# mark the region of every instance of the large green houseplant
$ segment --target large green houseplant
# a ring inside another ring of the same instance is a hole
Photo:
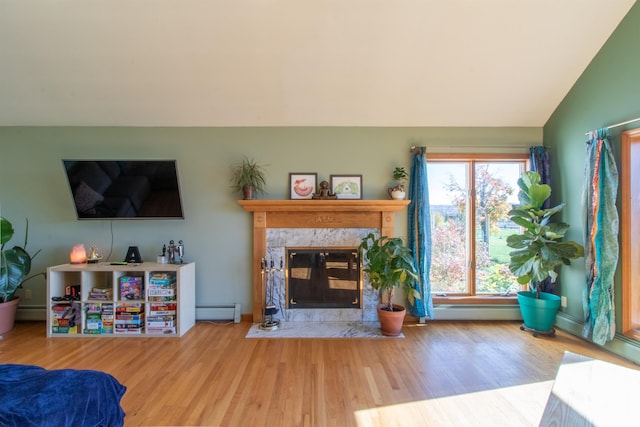
[[[378,307],[378,315],[380,319],[382,333],[386,335],[399,335],[406,312],[405,307],[393,303],[393,296],[396,288],[402,288],[408,300],[413,304],[420,296],[415,286],[419,281],[419,275],[411,251],[403,243],[402,238],[382,236],[377,238],[371,232],[361,242],[359,246],[364,262],[363,272],[367,275],[372,288],[379,291],[381,295],[381,303]],[[388,316],[394,318],[394,325],[387,325]]]
[[[551,197],[551,186],[541,183],[539,173],[528,171],[518,180],[519,192],[518,197],[520,203],[509,212],[510,220],[524,229],[522,233],[508,236],[507,245],[511,248],[509,268],[517,278],[518,284],[529,284],[529,290],[517,293],[525,326],[530,329],[543,332],[551,330],[560,304],[560,298],[542,288],[546,282],[555,283],[558,275],[557,270],[561,265],[570,265],[571,260],[584,256],[584,247],[573,241],[562,241],[570,225],[563,222],[552,222],[552,216],[564,209],[565,203],[549,208],[544,207],[545,201]]]
[[[245,156],[240,163],[232,167],[231,179],[232,187],[235,191],[243,191],[243,199],[253,199],[255,194],[266,192],[266,171],[265,167],[254,160],[250,159]]]
[[[32,277],[28,277],[31,267],[32,259],[41,251],[37,251],[32,257],[26,250],[28,235],[28,219],[27,221],[24,245],[20,246],[16,245],[9,249],[5,249],[5,244],[9,242],[15,232],[12,225],[5,217],[0,217],[0,333],[3,333],[13,328],[14,319],[19,299],[15,297],[15,292],[25,281]],[[6,315],[6,320],[1,318]]]

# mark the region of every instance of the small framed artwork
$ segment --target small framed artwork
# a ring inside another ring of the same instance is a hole
[[[338,199],[362,199],[362,175],[330,175],[330,184],[332,192],[336,195]]]
[[[317,184],[317,173],[289,173],[289,177],[290,199],[311,199],[316,190]]]

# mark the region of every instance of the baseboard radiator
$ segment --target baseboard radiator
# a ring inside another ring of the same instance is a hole
[[[237,303],[236,304],[209,306],[196,306],[196,320],[207,321],[205,320],[216,321],[221,321],[225,320],[232,321],[235,323],[240,323],[241,317],[241,304]]]
[[[437,320],[522,320],[518,305],[513,306],[509,305],[501,306],[465,305],[443,305],[434,305],[434,319]]]

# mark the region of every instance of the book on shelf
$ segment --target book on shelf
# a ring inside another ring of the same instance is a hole
[[[149,297],[153,296],[174,296],[175,294],[175,288],[155,288],[149,287],[148,292]]]
[[[152,310],[174,310],[178,307],[176,302],[165,302],[163,303],[149,303],[149,309]]]
[[[142,303],[121,303],[116,305],[116,313],[130,313],[134,314],[138,312],[143,312],[144,310],[144,304]]]
[[[77,325],[72,327],[68,326],[52,326],[52,333],[57,334],[78,334],[79,332],[79,326]]]
[[[173,315],[152,315],[150,314],[147,318],[147,320],[152,321],[164,321],[175,320],[177,316]]]
[[[138,327],[144,324],[144,319],[130,320],[123,320],[115,318],[114,325],[117,327],[127,327],[138,326]]]
[[[118,334],[141,334],[143,330],[143,328],[142,327],[134,328],[124,328],[116,327],[115,329],[115,333]]]
[[[79,302],[73,302],[69,304],[55,304],[51,306],[50,314],[51,326],[51,331],[54,333],[78,333],[82,328],[82,317],[81,306]]]
[[[138,276],[124,276],[120,278],[120,298],[123,300],[138,300],[143,299],[144,292],[143,285],[143,278]]]
[[[146,333],[149,334],[173,334],[177,333],[177,331],[176,327],[147,327],[146,329]]]
[[[113,288],[105,288],[93,287],[89,293],[88,300],[105,300],[105,301],[113,299]]]
[[[116,314],[115,318],[119,320],[137,320],[144,319],[144,313],[136,314],[126,313],[119,313],[117,314]]]
[[[144,325],[144,321],[120,321],[116,319],[114,323],[115,328],[118,329],[133,329],[142,327]]]
[[[175,302],[176,300],[175,296],[149,296],[148,301],[151,302]]]
[[[151,272],[149,278],[149,285],[171,285],[176,283],[176,276],[175,272]]]
[[[149,312],[149,316],[175,316],[176,314],[176,310],[154,310],[156,311],[151,311]]]

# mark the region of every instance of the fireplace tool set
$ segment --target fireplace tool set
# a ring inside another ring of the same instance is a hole
[[[283,272],[283,259],[280,260],[280,268],[278,269],[274,268],[274,262],[272,258],[269,267],[267,267],[267,262],[266,258],[261,258],[261,272],[263,288],[265,289],[267,294],[265,299],[266,303],[264,314],[265,318],[264,322],[260,324],[260,328],[264,330],[273,330],[277,329],[281,321],[272,317],[279,312],[275,304],[274,299],[275,277],[276,271]]]

